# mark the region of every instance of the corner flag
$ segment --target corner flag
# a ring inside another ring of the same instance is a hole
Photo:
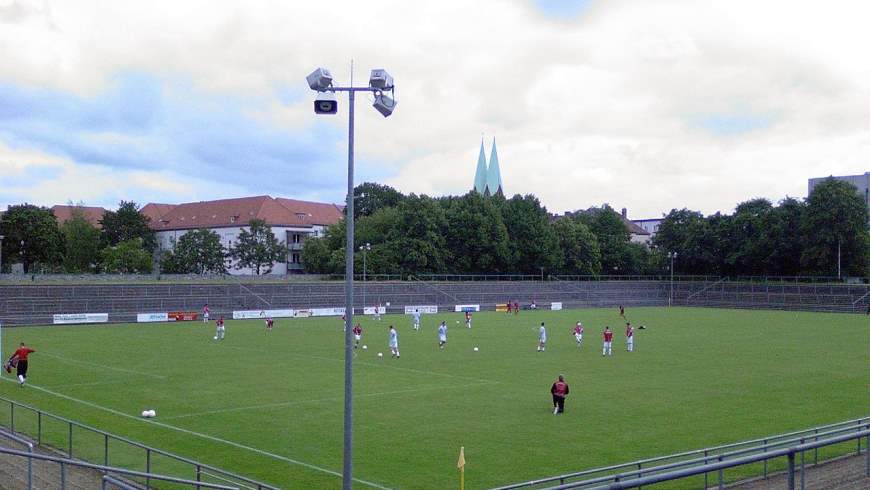
[[[464,446],[461,446],[457,466],[460,472],[460,490],[464,490],[464,467],[466,463],[464,455]]]

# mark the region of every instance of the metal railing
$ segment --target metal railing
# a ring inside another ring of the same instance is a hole
[[[0,447],[0,453],[16,457],[26,457],[30,462],[34,459],[59,464],[60,478],[59,488],[63,490],[67,488],[67,472],[69,467],[74,467],[90,469],[104,474],[113,473],[147,481],[153,480],[193,487],[197,489],[232,490],[240,490],[240,486],[230,486],[191,480],[169,476],[142,472],[103,465],[94,464],[72,459],[26,452]],[[106,488],[107,482],[125,489],[139,490],[140,487],[133,486],[122,480],[107,475],[102,478],[102,488]],[[32,484],[28,483],[28,489],[32,489]]]
[[[85,432],[101,440],[102,465],[108,466],[111,459],[110,448],[116,443],[122,444],[124,448],[139,450],[144,458],[145,473],[152,473],[152,459],[157,455],[186,467],[194,475],[195,481],[202,482],[203,476],[257,490],[274,490],[278,488],[259,481],[163,450],[74,421],[4,397],[0,397],[0,402],[8,404],[9,429],[13,434],[17,432],[27,435],[39,445],[43,444],[44,426],[47,421],[56,421],[65,424],[66,448],[55,447],[72,459],[76,454],[74,442],[74,428]],[[16,428],[16,414],[20,419],[22,412],[36,417],[35,433],[28,433],[21,430],[21,424]],[[82,449],[82,453],[94,452],[93,446]]]
[[[802,444],[791,447],[753,455],[736,458],[726,461],[721,460],[717,462],[654,475],[642,476],[630,480],[616,481],[607,485],[595,487],[591,490],[616,490],[636,488],[657,483],[676,480],[707,473],[713,471],[717,471],[721,474],[724,469],[756,463],[786,456],[788,460],[787,479],[787,490],[796,490],[796,455],[801,453],[800,478],[800,486],[801,490],[805,489],[805,481],[803,455],[806,451],[841,443],[864,438],[870,443],[870,429],[853,433]],[[577,482],[551,487],[546,490],[565,490],[579,488],[585,482]],[[870,450],[865,450],[867,457],[865,476],[870,478]],[[718,489],[724,488],[724,481],[720,479]]]
[[[23,445],[27,447],[29,453],[33,455],[34,449],[34,445],[29,441],[25,439],[10,433],[8,433],[4,430],[0,430],[0,436],[11,440]],[[33,479],[33,472],[32,459],[28,457],[27,468],[27,480],[28,488],[32,487]]]
[[[805,444],[808,440],[817,441],[822,437],[843,435],[843,433],[855,433],[865,430],[870,430],[870,417],[863,418],[762,438],[640,460],[604,467],[580,471],[498,487],[493,490],[511,490],[523,488],[539,488],[549,484],[586,486],[603,484],[609,482],[617,482],[658,472],[673,470],[700,464],[710,467],[711,462],[718,462],[756,452],[767,453],[794,444]],[[763,477],[768,477],[768,466],[765,459],[763,469]],[[856,453],[861,453],[861,442],[858,438]],[[708,485],[708,472],[703,472],[705,476],[704,487]],[[814,452],[814,464],[818,462],[818,452]],[[725,480],[720,472],[719,483]],[[568,482],[582,478],[581,482]]]

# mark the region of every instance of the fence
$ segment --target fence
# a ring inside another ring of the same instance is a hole
[[[28,448],[28,453],[33,454],[34,448],[33,444],[29,441],[23,438],[17,436],[13,434],[6,433],[5,431],[0,430],[0,437],[3,437],[23,445]],[[27,470],[27,483],[29,489],[33,483],[33,470],[32,459],[28,457]]]
[[[503,486],[493,490],[512,490],[526,488],[632,488],[623,486],[612,487],[600,485],[622,485],[626,482],[644,478],[671,475],[673,479],[704,474],[703,488],[709,487],[709,473],[716,472],[716,485],[721,489],[725,484],[724,469],[762,461],[762,477],[767,478],[769,474],[768,460],[786,455],[795,443],[799,446],[833,440],[824,438],[847,438],[843,440],[857,440],[856,454],[861,454],[861,438],[870,435],[870,417],[857,419],[774,436],[630,462],[601,468],[586,470]],[[808,448],[814,450],[813,464],[819,464],[818,447],[844,442],[839,440]],[[758,458],[751,461],[735,463],[740,458]],[[801,470],[803,479],[804,458],[801,450]],[[787,453],[771,456],[785,450]],[[652,482],[633,486],[647,485]]]
[[[229,486],[185,479],[151,473],[147,473],[121,468],[89,463],[72,459],[26,452],[0,447],[0,454],[5,454],[10,456],[27,458],[30,464],[34,460],[56,463],[59,467],[59,477],[58,488],[65,490],[68,483],[67,473],[69,467],[83,468],[106,474],[113,473],[150,482],[152,480],[201,489],[232,490],[240,490],[240,486]],[[125,489],[140,490],[141,487],[133,485],[128,482],[105,474],[101,480],[103,489],[108,488],[107,483]],[[28,483],[28,490],[33,487],[32,483]]]
[[[111,461],[122,461],[122,465],[144,467],[144,474],[152,474],[158,458],[162,458],[161,465],[183,474],[192,474],[195,482],[204,482],[203,477],[257,490],[277,490],[277,488],[261,482],[119,436],[38,409],[0,396],[0,401],[8,405],[8,422],[7,426],[12,433],[23,433],[41,445],[45,442],[70,458],[76,457],[83,460],[100,458],[103,466],[109,467]],[[77,449],[75,434],[85,441]],[[146,486],[150,483],[146,475]],[[109,450],[114,449],[114,456]]]

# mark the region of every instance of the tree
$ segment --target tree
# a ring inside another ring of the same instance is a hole
[[[91,224],[80,207],[73,207],[70,219],[60,226],[60,230],[65,238],[65,251],[63,261],[64,271],[70,273],[88,273],[97,271],[100,266],[101,238],[101,231]]]
[[[179,273],[193,273],[200,274],[211,273],[222,274],[227,272],[226,263],[227,253],[220,240],[220,236],[207,228],[188,232],[182,235],[171,251],[166,254],[163,266],[164,272]]]
[[[685,209],[679,210],[673,209],[661,222],[657,233],[653,241],[654,246],[664,255],[675,251],[678,255],[674,268],[684,274],[707,274],[716,272],[716,262],[715,253],[718,248],[712,235],[710,224],[700,212]]]
[[[37,269],[56,266],[61,264],[63,259],[64,239],[59,229],[56,218],[50,209],[27,204],[9,206],[0,220],[0,235],[4,235],[2,256],[4,263],[21,262],[26,273]]]
[[[537,198],[532,195],[521,196],[517,195],[504,202],[501,207],[503,220],[508,232],[509,238],[514,247],[515,261],[519,272],[528,273],[538,273],[542,267],[550,271],[559,265],[559,251],[556,237],[550,224],[547,210],[541,206]]]
[[[154,231],[149,226],[150,218],[139,213],[137,203],[130,201],[121,201],[117,211],[106,211],[100,221],[102,227],[104,243],[108,245],[116,245],[124,241],[141,239],[144,248],[150,252],[154,251],[156,247],[156,240]]]
[[[411,194],[397,206],[397,221],[386,238],[386,245],[382,251],[395,265],[400,272],[407,273],[440,272],[446,268],[446,242],[444,236],[446,221],[444,211],[437,202],[425,195],[418,196]]]
[[[459,273],[490,273],[509,272],[513,262],[507,229],[504,224],[501,213],[492,200],[474,191],[458,198],[440,200],[441,206],[445,210],[446,220],[447,266],[449,270]]]
[[[282,263],[287,261],[288,250],[286,246],[278,242],[269,225],[259,219],[252,219],[247,230],[242,228],[237,238],[236,244],[230,251],[230,255],[235,262],[236,269],[251,268],[253,274],[259,275],[263,273],[271,273],[275,262]]]
[[[150,273],[152,270],[152,254],[143,247],[143,243],[141,239],[134,239],[123,241],[116,245],[107,247],[101,252],[104,270],[109,273]]]
[[[767,274],[794,276],[801,274],[801,266],[800,259],[802,255],[805,241],[802,234],[801,225],[806,207],[805,203],[793,198],[786,198],[780,202],[778,206],[774,208],[766,228],[767,240],[771,243],[767,246],[773,251],[768,258]]]
[[[590,229],[578,219],[566,217],[556,220],[552,225],[561,253],[561,258],[559,266],[559,273],[575,275],[598,275],[601,271],[601,255],[597,239]]]
[[[601,253],[601,265],[602,273],[609,274],[631,273],[628,260],[628,245],[630,241],[630,233],[620,214],[607,206],[600,208],[594,208],[580,214],[578,219],[589,227],[592,232],[597,238]]]
[[[815,274],[838,275],[838,258],[845,275],[862,276],[867,275],[867,260],[870,241],[867,230],[868,220],[867,204],[853,185],[844,181],[829,178],[816,185],[807,200],[807,204],[803,217],[801,228],[805,241],[805,247],[801,256],[801,263],[804,270]]]
[[[330,256],[331,252],[324,238],[314,237],[310,237],[304,241],[301,253],[301,260],[306,272],[323,274],[335,272],[330,267]]]
[[[368,182],[359,185],[354,188],[354,217],[370,216],[380,209],[397,206],[405,197],[402,193],[389,186]]]

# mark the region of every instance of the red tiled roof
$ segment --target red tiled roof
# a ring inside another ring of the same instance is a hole
[[[173,209],[177,205],[170,204],[152,203],[148,203],[139,210],[140,213],[150,218],[152,224],[153,223],[159,221],[163,216]]]
[[[100,221],[107,210],[101,207],[78,206],[61,205],[52,206],[51,210],[57,219],[58,224],[62,224],[68,221],[72,218],[74,210],[79,210],[83,213],[86,220],[97,228],[101,228]]]
[[[271,226],[292,226],[311,227],[311,220],[302,219],[269,196],[256,196],[251,197],[187,203],[183,203],[175,206],[158,219],[151,222],[151,228],[157,231],[238,226],[246,226],[251,219],[261,219]]]
[[[307,223],[326,226],[334,224],[340,221],[343,217],[343,206],[327,203],[322,203],[281,198],[274,199],[291,212],[300,217]]]

